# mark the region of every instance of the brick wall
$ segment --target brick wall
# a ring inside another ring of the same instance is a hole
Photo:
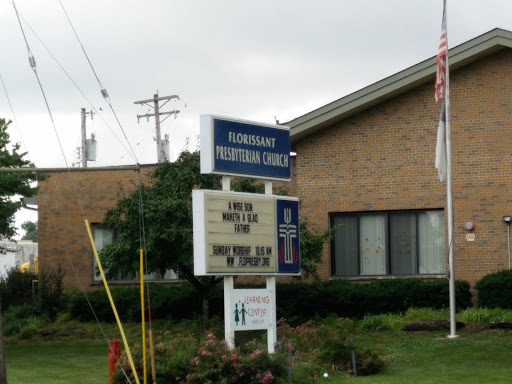
[[[296,144],[297,153],[295,185],[297,194],[303,201],[301,214],[307,216],[311,223],[322,229],[329,228],[329,212],[344,212],[441,208],[446,207],[446,186],[439,183],[434,165],[436,137],[440,108],[434,101],[434,78],[431,82],[308,136]],[[456,278],[473,282],[488,273],[508,268],[507,227],[501,220],[503,215],[512,215],[512,51],[507,49],[452,72],[450,78],[451,94],[452,161],[454,209],[454,249]],[[325,245],[321,276],[325,279],[330,278],[329,245]],[[475,224],[475,242],[466,242],[464,224],[470,220]]]
[[[39,258],[39,269],[56,268],[60,264],[65,272],[64,283],[66,287],[79,287],[79,282],[71,267],[71,261],[82,285],[87,289],[93,283],[93,255],[84,220],[88,220],[90,224],[101,223],[107,210],[115,206],[120,196],[126,196],[135,189],[138,178],[137,172],[133,170],[119,170],[99,171],[89,170],[81,171],[73,170],[69,172],[65,170],[61,172],[53,172],[48,174],[46,179],[39,182],[38,190]],[[141,170],[141,177],[145,180],[152,168],[148,167]]]

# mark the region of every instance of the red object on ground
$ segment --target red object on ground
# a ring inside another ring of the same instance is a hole
[[[109,384],[111,384],[112,378],[112,374],[114,373],[115,369],[115,365],[120,356],[120,340],[118,339],[111,339],[109,342],[109,351],[108,355],[109,359]]]

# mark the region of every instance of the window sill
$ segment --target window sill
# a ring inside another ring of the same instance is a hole
[[[135,285],[140,284],[140,280],[113,280],[108,282],[108,286],[131,286]],[[145,279],[143,283],[147,283],[154,284],[152,283],[165,284],[176,284],[180,283],[180,284],[185,282],[185,280],[177,279],[166,279],[152,280],[154,279],[149,280]],[[91,283],[90,286],[102,286],[103,284],[102,280],[96,280]]]
[[[425,280],[434,279],[446,279],[448,274],[431,274],[429,275],[425,274],[423,275],[405,275],[395,276],[391,275],[379,276],[350,276],[346,277],[340,276],[334,276],[330,277],[330,280],[341,280],[362,281],[387,280],[415,279],[421,279]]]

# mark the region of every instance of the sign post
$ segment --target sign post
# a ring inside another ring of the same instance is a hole
[[[228,347],[233,348],[235,331],[266,329],[268,337],[268,353],[274,353],[277,340],[276,301],[275,275],[300,275],[299,223],[298,198],[272,195],[272,180],[290,181],[290,151],[289,128],[209,115],[203,115],[201,119],[201,173],[223,174],[223,191],[193,190],[194,274],[199,276],[224,275],[224,295],[225,339]],[[265,179],[265,195],[230,192],[230,175]],[[234,275],[266,275],[266,289],[233,289]]]

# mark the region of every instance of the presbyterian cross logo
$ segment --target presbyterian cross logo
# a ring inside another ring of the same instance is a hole
[[[298,200],[276,199],[277,211],[276,230],[278,237],[278,273],[300,273],[300,244],[299,239],[300,235],[299,224]]]
[[[297,226],[292,224],[291,225],[292,217],[292,213],[290,208],[286,208],[283,210],[284,220],[284,224],[279,224],[279,237],[284,239],[284,264],[294,264],[293,255],[293,239],[297,238]]]

